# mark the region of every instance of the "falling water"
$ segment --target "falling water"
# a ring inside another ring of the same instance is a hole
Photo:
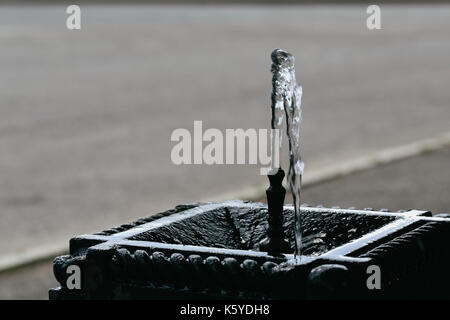
[[[294,62],[294,56],[287,52],[280,49],[276,49],[271,53],[272,63],[271,70],[273,74],[271,103],[272,115],[271,125],[272,129],[279,129],[279,148],[281,145],[283,120],[285,117],[286,129],[286,133],[288,137],[289,147],[289,169],[287,178],[293,198],[295,214],[295,249],[294,254],[297,261],[299,262],[302,245],[302,235],[300,206],[301,184],[304,166],[300,152],[300,125],[302,113],[301,107],[302,87],[297,84],[295,75]],[[272,146],[275,145],[273,137]]]

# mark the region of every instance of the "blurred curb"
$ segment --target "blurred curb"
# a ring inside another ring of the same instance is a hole
[[[308,187],[337,179],[344,176],[385,165],[423,154],[439,150],[450,145],[450,131],[433,138],[416,141],[412,143],[407,144],[378,151],[371,154],[313,171],[306,171],[303,180],[303,187]],[[63,242],[45,246],[41,246],[11,255],[0,257],[0,273],[14,270],[43,261],[47,261],[59,255],[67,254],[68,250],[68,239]],[[248,187],[234,192],[221,194],[216,196],[203,199],[201,202],[222,201],[233,199],[240,199],[244,200],[257,201],[264,197],[267,184]]]
[[[344,176],[385,165],[412,157],[442,149],[450,145],[450,132],[446,132],[435,137],[416,141],[411,143],[385,149],[363,156],[319,169],[311,171],[306,170],[302,182],[302,187],[308,187],[337,179]],[[245,188],[238,191],[219,195],[219,196],[206,198],[204,202],[213,201],[223,201],[231,199],[238,199],[256,201],[265,197],[265,191],[267,184],[256,185]]]
[[[7,255],[0,257],[0,273],[12,271],[27,266],[44,261],[52,259],[60,255],[67,254],[69,250],[68,247],[70,242],[66,241],[63,243],[59,243],[52,245],[43,246],[39,246],[36,248],[32,248],[29,250],[21,252],[15,254]]]

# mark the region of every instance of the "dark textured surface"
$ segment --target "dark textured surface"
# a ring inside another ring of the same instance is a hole
[[[267,210],[260,208],[242,208],[233,207],[229,208],[213,210],[184,220],[143,233],[130,239],[158,242],[235,249],[254,250],[259,242],[265,238],[268,225],[267,220]],[[306,208],[302,208],[304,215],[303,228],[304,242],[303,255],[318,255],[350,241],[358,238],[369,232],[374,231],[395,218],[385,216],[379,216],[323,212],[311,212]],[[293,251],[294,239],[293,220],[294,216],[292,210],[284,210],[284,232],[291,245]]]
[[[302,208],[303,214],[303,255],[318,255],[350,241],[358,238],[369,232],[373,231],[393,220],[392,217],[350,214],[343,213],[315,212],[308,211],[307,208]],[[248,248],[253,248],[265,235],[267,214],[267,210],[253,210],[249,212],[240,211],[233,213],[238,215],[241,234],[245,241]],[[294,215],[293,210],[284,210],[284,215],[285,219],[284,224],[285,235],[291,244],[291,251],[294,247],[294,230],[293,225]]]
[[[217,210],[213,210],[201,215],[185,219],[180,222],[171,223],[170,225],[161,227],[148,232],[143,233],[131,238],[134,240],[141,240],[174,244],[196,245],[200,246],[226,248],[243,249],[239,236],[239,231],[236,230],[230,214],[222,208]]]
[[[154,214],[148,217],[139,219],[129,223],[124,224],[118,227],[109,228],[94,234],[99,235],[109,235],[114,234],[128,230],[139,225],[154,221],[172,214],[184,211],[198,206],[198,203],[192,203],[190,204],[184,204],[178,205],[173,209],[166,211]]]

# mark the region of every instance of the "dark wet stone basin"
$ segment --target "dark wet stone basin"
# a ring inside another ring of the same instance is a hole
[[[175,244],[191,245],[209,247],[246,250],[255,250],[255,246],[266,236],[267,222],[267,209],[258,207],[249,208],[245,207],[221,207],[149,230],[129,238],[131,240],[139,240]],[[303,255],[316,256],[349,242],[377,229],[391,222],[396,218],[392,216],[372,215],[336,211],[331,213],[329,209],[322,211],[311,211],[306,208],[302,208],[303,216]],[[285,209],[284,214],[285,219],[284,224],[285,236],[291,244],[292,252],[294,243],[293,216],[293,210]]]

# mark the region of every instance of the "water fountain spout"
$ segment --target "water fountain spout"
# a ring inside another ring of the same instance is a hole
[[[283,227],[283,207],[286,191],[282,184],[285,174],[285,173],[281,168],[275,169],[277,173],[270,172],[268,176],[270,184],[266,191],[268,206],[268,224],[267,237],[260,242],[259,247],[259,251],[265,251],[274,256],[278,256],[282,253],[287,253],[291,250],[288,240],[286,242]]]

